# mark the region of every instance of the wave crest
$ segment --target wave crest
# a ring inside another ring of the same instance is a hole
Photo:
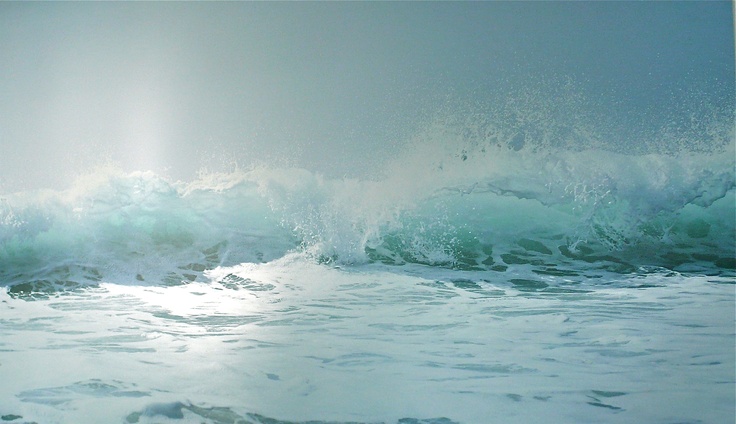
[[[29,192],[4,196],[0,202],[0,278],[4,285],[63,287],[95,283],[99,281],[173,284],[202,279],[204,270],[246,262],[271,261],[297,249],[314,260],[347,264],[378,262],[390,264],[416,263],[460,269],[504,271],[514,267],[530,267],[542,273],[580,275],[593,268],[632,273],[646,264],[673,269],[717,273],[734,269],[734,174],[729,153],[690,153],[673,156],[652,154],[635,156],[596,150],[570,151],[518,151],[504,147],[484,148],[458,155],[446,136],[440,146],[411,149],[386,168],[386,174],[364,179],[330,179],[302,169],[261,167],[224,173],[207,173],[192,183],[172,182],[150,172],[124,173],[104,168],[82,178],[70,189],[62,192]]]

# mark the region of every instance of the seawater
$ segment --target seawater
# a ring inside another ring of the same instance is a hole
[[[605,149],[527,144],[527,135],[484,130],[482,137],[435,127],[377,174],[363,178],[336,178],[299,168],[262,165],[203,174],[193,182],[176,182],[151,172],[127,173],[107,166],[92,171],[67,190],[9,193],[0,200],[0,412],[2,421],[16,423],[179,423],[525,423],[543,421],[574,423],[726,423],[734,420],[736,358],[734,354],[735,201],[732,135],[715,149],[627,153]]]
[[[559,422],[724,423],[733,418],[734,382],[733,319],[733,279],[724,277],[689,277],[674,273],[650,273],[610,279],[603,285],[552,276],[521,279],[468,272],[438,272],[412,266],[399,272],[378,264],[345,269],[310,263],[291,255],[268,263],[219,268],[207,273],[211,281],[172,286],[102,283],[98,286],[30,302],[2,293],[2,378],[3,414],[22,416],[17,422],[203,422],[212,423],[373,422],[440,423],[533,422],[543,417]]]

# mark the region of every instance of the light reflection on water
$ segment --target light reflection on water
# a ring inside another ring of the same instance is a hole
[[[169,287],[110,285],[31,302],[3,295],[0,307],[0,374],[6,383],[0,391],[3,412],[49,422],[95,422],[100,419],[157,422],[167,416],[155,414],[157,404],[193,422],[224,422],[211,417],[222,414],[257,422],[256,414],[281,419],[374,422],[394,422],[403,417],[447,417],[455,423],[526,422],[545,415],[561,422],[666,422],[672,419],[723,423],[732,417],[734,361],[733,286],[728,279],[653,275],[606,286],[578,284],[576,290],[553,290],[570,283],[561,278],[545,277],[547,287],[530,288],[505,281],[487,282],[472,273],[457,281],[391,273],[391,268],[367,267],[344,270],[287,259],[270,263],[217,269],[208,274],[214,281]]]

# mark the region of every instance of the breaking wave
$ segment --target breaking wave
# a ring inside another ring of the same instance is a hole
[[[735,185],[732,147],[717,151],[630,155],[595,149],[517,149],[508,144],[467,142],[467,136],[444,127],[436,129],[374,176],[361,179],[329,178],[303,169],[256,167],[223,173],[203,173],[195,182],[173,182],[151,172],[124,173],[113,168],[102,168],[82,177],[68,191],[11,193],[0,200],[0,281],[15,291],[71,287],[106,282],[148,284],[176,284],[205,278],[204,270],[247,262],[267,262],[296,251],[309,260],[346,265],[377,263],[396,265],[411,263],[456,269],[503,272],[515,267],[531,267],[535,272],[553,275],[584,275],[596,269],[628,274],[649,267],[712,274],[734,271],[734,189]]]

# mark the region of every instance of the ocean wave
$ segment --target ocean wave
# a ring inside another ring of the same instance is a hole
[[[445,136],[441,145],[411,148],[374,177],[359,179],[331,179],[303,169],[258,167],[223,173],[204,173],[194,182],[173,182],[151,172],[127,173],[104,167],[82,177],[69,190],[15,193],[0,199],[0,282],[23,292],[46,286],[46,291],[106,282],[172,284],[203,279],[204,270],[241,263],[270,261],[297,250],[312,260],[348,265],[378,262],[397,265],[413,263],[457,269],[502,272],[514,267],[528,267],[552,275],[580,275],[595,269],[618,272],[634,272],[644,266],[708,273],[732,272],[734,265],[734,176],[731,152],[630,155],[599,150],[515,150],[505,146],[461,147]]]

